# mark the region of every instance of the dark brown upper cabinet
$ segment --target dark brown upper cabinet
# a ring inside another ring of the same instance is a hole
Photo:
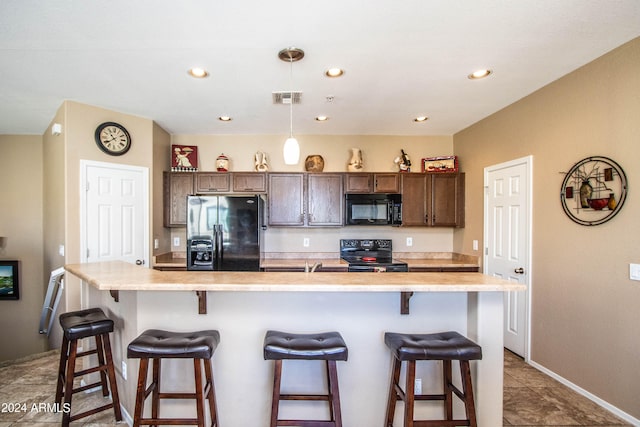
[[[400,193],[400,179],[398,173],[347,173],[345,176],[345,193]]]
[[[403,198],[402,212],[403,226],[460,227],[464,227],[464,189],[465,177],[464,173],[441,173],[437,174],[407,173],[401,175],[401,191]]]

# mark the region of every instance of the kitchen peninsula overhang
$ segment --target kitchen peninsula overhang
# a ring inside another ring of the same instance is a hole
[[[160,271],[119,261],[102,262],[66,265],[65,270],[99,290],[109,291],[117,302],[119,291],[194,291],[198,297],[199,310],[200,314],[206,314],[206,293],[218,291],[233,292],[399,292],[402,298],[401,307],[403,314],[408,314],[409,299],[414,292],[500,292],[526,290],[525,285],[475,272],[447,273],[397,273],[391,274],[369,273],[318,272],[314,273],[286,272],[240,272],[218,271],[210,272]]]

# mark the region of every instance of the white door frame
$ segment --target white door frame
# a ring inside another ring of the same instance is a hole
[[[87,170],[91,167],[96,167],[113,169],[127,171],[141,172],[142,176],[142,187],[144,226],[143,225],[144,235],[143,251],[144,255],[144,265],[149,267],[150,254],[149,235],[149,169],[145,167],[95,161],[85,160],[80,160],[80,263],[87,263],[87,222],[86,218],[87,214],[87,199],[85,189],[87,185]]]
[[[531,334],[531,317],[532,295],[531,289],[532,277],[532,235],[533,181],[533,156],[530,155],[525,157],[519,158],[484,168],[484,210],[483,232],[484,238],[483,246],[484,250],[483,263],[483,271],[489,271],[488,260],[489,244],[488,227],[489,229],[488,218],[488,194],[487,190],[489,186],[488,179],[490,172],[501,169],[523,164],[526,166],[528,183],[527,190],[528,208],[526,212],[527,225],[526,229],[528,245],[527,249],[526,266],[528,272],[526,282],[526,324],[525,353],[524,358],[526,362],[530,362]]]

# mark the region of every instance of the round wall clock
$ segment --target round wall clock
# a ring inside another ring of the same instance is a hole
[[[101,124],[96,128],[95,135],[95,139],[96,143],[101,150],[107,154],[117,156],[125,154],[131,148],[131,137],[127,130],[120,124],[113,122],[106,122]]]
[[[626,199],[627,191],[627,179],[623,169],[612,159],[600,156],[592,156],[584,159],[575,164],[566,175],[562,184],[560,197],[563,208],[568,217],[576,223],[589,226],[602,224],[613,218],[621,209]]]

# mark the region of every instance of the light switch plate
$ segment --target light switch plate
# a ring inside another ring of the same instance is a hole
[[[633,280],[640,281],[640,264],[636,264],[632,263],[629,266],[629,271],[630,279]]]

